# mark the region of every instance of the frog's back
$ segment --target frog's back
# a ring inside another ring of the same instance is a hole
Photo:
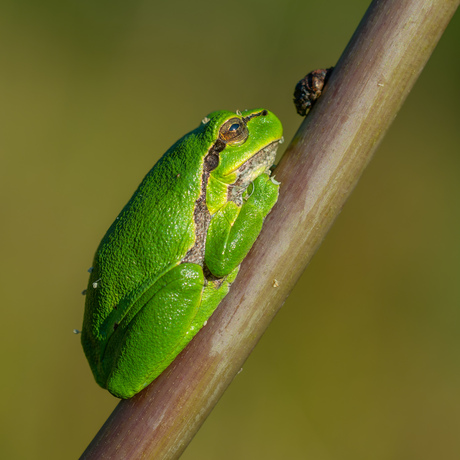
[[[95,258],[95,269],[98,265],[102,270],[101,276],[115,276],[113,290],[128,292],[145,278],[153,278],[162,273],[166,267],[178,263],[193,243],[194,237],[193,210],[200,193],[201,169],[199,159],[180,148],[168,151],[150,171],[109,229],[99,245]],[[187,156],[187,162],[182,163],[181,158]]]
[[[105,234],[96,252],[88,286],[82,341],[89,341],[85,348],[87,352],[95,356],[100,356],[114,324],[121,319],[139,295],[155,282],[163,273],[180,262],[195,242],[195,226],[193,218],[193,211],[201,190],[202,168],[202,158],[210,147],[208,139],[196,130],[181,139],[169,149],[145,177],[134,194]]]

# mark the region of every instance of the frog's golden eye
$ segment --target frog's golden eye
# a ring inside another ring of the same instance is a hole
[[[246,124],[242,119],[238,118],[233,118],[224,123],[224,124],[221,128],[219,134],[219,139],[226,144],[242,144],[247,140],[248,136],[248,130]]]

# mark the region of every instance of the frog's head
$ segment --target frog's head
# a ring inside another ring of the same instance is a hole
[[[208,125],[208,130],[212,130],[212,136],[215,141],[205,158],[204,165],[209,171],[209,178],[207,186],[206,201],[211,214],[221,207],[228,200],[239,201],[242,194],[253,180],[260,175],[267,172],[274,162],[278,146],[282,139],[282,125],[278,118],[270,111],[263,109],[255,109],[237,113],[223,111],[213,112],[202,122]]]

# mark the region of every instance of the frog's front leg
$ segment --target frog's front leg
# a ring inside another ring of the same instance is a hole
[[[235,202],[229,201],[218,211],[213,216],[208,230],[205,253],[205,264],[213,275],[220,278],[229,274],[238,267],[247,254],[261,231],[264,219],[276,202],[278,197],[279,185],[272,181],[268,174],[262,174],[253,181],[253,189],[248,198],[244,199],[242,206],[238,206]]]

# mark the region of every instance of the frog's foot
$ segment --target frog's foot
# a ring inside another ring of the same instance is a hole
[[[198,312],[192,323],[192,327],[198,330],[206,324],[206,322],[229,291],[230,286],[236,278],[239,270],[239,265],[228,275],[223,278],[218,279],[216,278],[208,281],[203,291],[202,301]]]

